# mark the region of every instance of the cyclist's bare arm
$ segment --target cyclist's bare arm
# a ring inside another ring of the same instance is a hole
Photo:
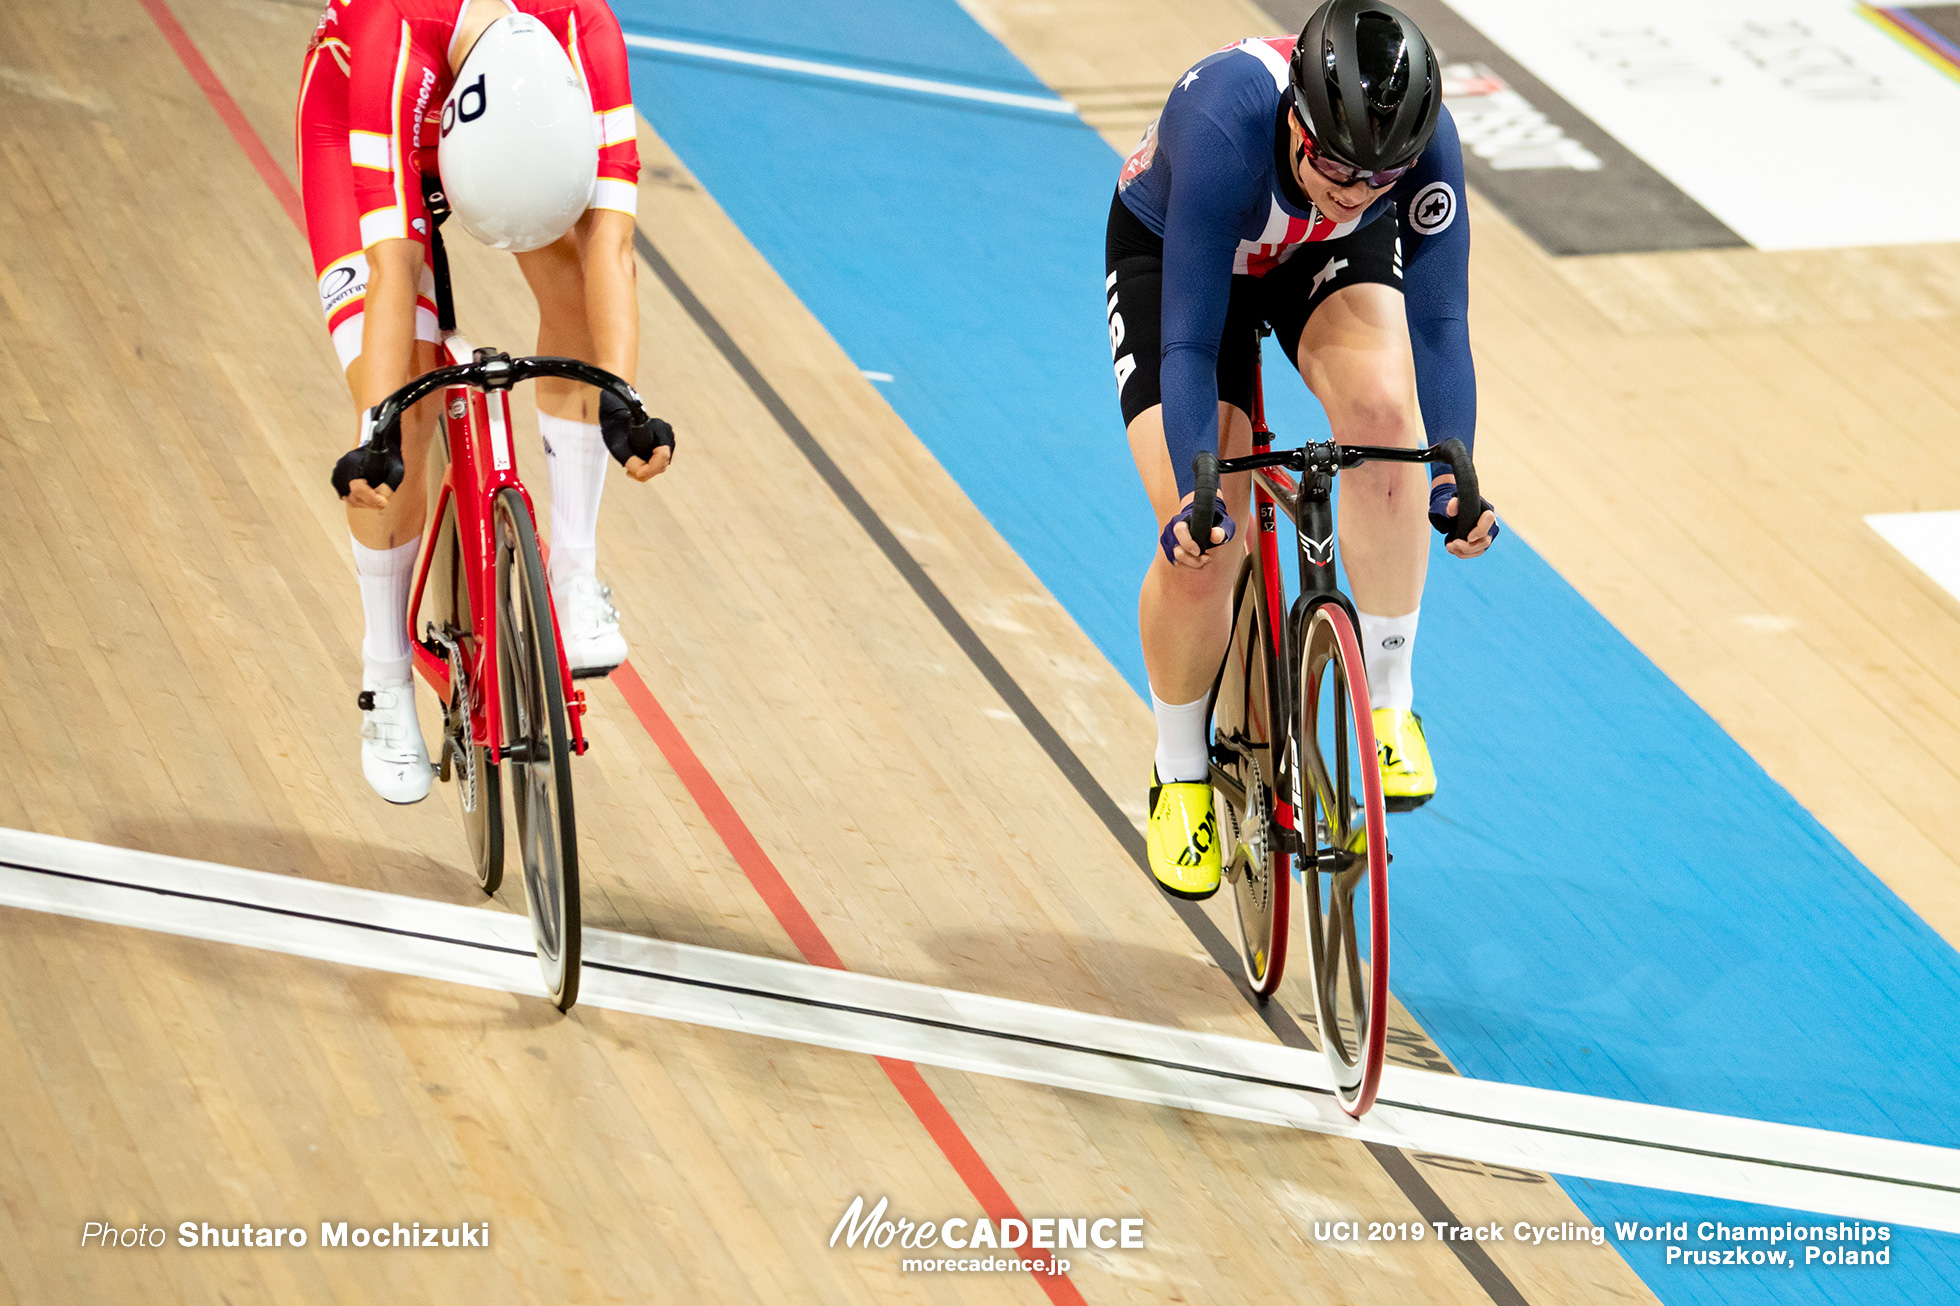
[[[362,331],[362,352],[349,371],[349,381],[357,409],[366,412],[409,381],[414,373],[416,297],[423,266],[423,246],[414,239],[390,239],[377,242],[366,251],[370,273]],[[354,481],[347,501],[350,507],[378,510],[385,508],[393,494],[386,485],[370,486],[363,480]]]
[[[633,246],[634,216],[612,209],[592,209],[584,217],[579,234],[585,299],[596,364],[637,385],[636,369],[639,350],[639,313],[636,288],[636,264]],[[667,469],[673,450],[659,447],[648,461],[635,456],[626,465],[627,474],[637,481],[646,481]]]

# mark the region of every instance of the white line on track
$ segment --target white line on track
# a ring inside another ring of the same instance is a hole
[[[1075,114],[1076,106],[1071,102],[1051,96],[1022,94],[956,83],[686,41],[627,33],[624,38],[627,45],[635,48],[812,77],[1057,114]]]
[[[1389,1067],[1374,1111],[1357,1123],[1335,1107],[1324,1062],[1314,1051],[1154,1026],[871,976],[588,929],[581,1001],[588,1005],[1193,1111],[1524,1168],[1853,1218],[1960,1232],[1960,1151]],[[0,830],[0,904],[522,994],[543,994],[526,919],[500,911],[446,904],[9,830]]]

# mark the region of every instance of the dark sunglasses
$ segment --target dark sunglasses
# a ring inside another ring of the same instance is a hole
[[[1340,187],[1346,187],[1361,183],[1375,189],[1385,189],[1399,180],[1415,166],[1414,162],[1396,167],[1370,171],[1357,168],[1344,162],[1317,152],[1315,141],[1295,111],[1293,119],[1300,131],[1301,146],[1295,152],[1296,165],[1301,158],[1310,161],[1315,171],[1325,179]]]

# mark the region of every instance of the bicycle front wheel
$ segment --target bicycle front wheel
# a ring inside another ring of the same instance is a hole
[[[566,710],[555,627],[532,515],[519,490],[499,490],[494,505],[499,676],[512,804],[535,946],[549,998],[563,1011],[576,1002],[580,978],[581,928],[574,812]]]
[[[1274,803],[1277,772],[1275,742],[1281,700],[1265,589],[1252,556],[1243,561],[1235,590],[1231,641],[1212,692],[1214,804],[1221,833],[1221,851],[1231,887],[1247,984],[1263,999],[1278,990],[1287,950],[1290,876],[1287,857],[1275,836]]]
[[[1313,861],[1303,863],[1304,912],[1318,1032],[1342,1109],[1357,1119],[1372,1106],[1379,1086],[1385,1048],[1389,965],[1386,822],[1364,664],[1352,620],[1341,604],[1330,602],[1315,607],[1307,618],[1299,671],[1298,804],[1303,849],[1313,849]],[[1365,886],[1365,921],[1356,899]]]

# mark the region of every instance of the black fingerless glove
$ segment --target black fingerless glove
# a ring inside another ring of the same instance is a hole
[[[675,432],[667,421],[649,416],[641,423],[633,423],[630,405],[609,390],[601,390],[599,398],[600,427],[603,440],[611,455],[624,467],[634,456],[649,461],[655,450],[662,447],[672,450],[675,446]]]
[[[1432,481],[1429,514],[1429,519],[1438,532],[1448,536],[1454,521],[1447,511],[1449,500],[1457,494],[1454,481]],[[1494,505],[1480,496],[1480,505],[1477,516],[1479,521],[1484,511],[1494,511]],[[1500,525],[1494,520],[1488,537],[1493,543],[1500,533]]]
[[[1160,535],[1160,546],[1168,562],[1175,564],[1175,549],[1178,543],[1174,529],[1181,521],[1193,537],[1202,554],[1222,545],[1196,539],[1198,533],[1192,526],[1196,506],[1195,502],[1185,505],[1165,526]],[[1236,525],[1222,497],[1215,500],[1213,528],[1223,529],[1226,544],[1236,536]]]
[[[357,479],[365,480],[371,487],[386,485],[391,491],[399,487],[405,475],[405,467],[397,442],[390,442],[395,446],[382,451],[370,448],[374,409],[367,409],[362,416],[362,437],[360,445],[340,457],[332,471],[332,482],[338,496],[344,500],[351,492],[352,482]]]

